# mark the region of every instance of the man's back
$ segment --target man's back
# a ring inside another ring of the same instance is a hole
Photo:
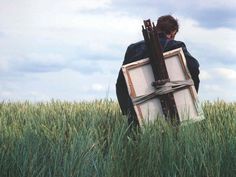
[[[191,75],[195,85],[196,91],[198,91],[199,83],[199,64],[197,60],[188,52],[184,43],[180,41],[176,41],[172,39],[168,39],[164,33],[159,33],[159,41],[162,47],[163,52],[169,51],[178,48],[182,47],[186,60],[188,69],[189,69]],[[122,111],[123,115],[127,115],[130,111],[134,113],[132,102],[130,97],[128,91],[122,70],[120,70],[117,80],[116,87],[116,92],[119,104]],[[126,51],[124,61],[123,60],[123,65],[136,61],[149,57],[149,53],[146,45],[144,41],[140,41],[129,46]]]

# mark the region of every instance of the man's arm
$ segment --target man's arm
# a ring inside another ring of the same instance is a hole
[[[128,90],[126,85],[124,76],[122,70],[120,69],[116,84],[116,93],[118,101],[119,104],[123,115],[127,115],[129,104],[129,99],[128,101],[129,97]]]

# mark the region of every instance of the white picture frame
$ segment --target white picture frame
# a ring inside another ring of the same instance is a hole
[[[155,81],[150,62],[149,61],[149,57],[141,60],[121,66],[125,78],[129,94],[132,100],[140,96],[154,92],[155,88],[151,84]],[[203,118],[201,110],[199,109],[197,95],[194,85],[192,85],[173,92],[173,95],[178,113],[179,121],[182,123],[188,121],[195,121],[202,120]],[[168,74],[171,82],[172,81],[187,80],[192,78],[186,65],[186,60],[182,48],[179,48],[174,50],[163,53]],[[146,122],[152,122],[158,117],[164,116],[163,114],[162,107],[158,96],[139,104],[134,104],[134,108],[137,115],[138,121],[140,125]]]

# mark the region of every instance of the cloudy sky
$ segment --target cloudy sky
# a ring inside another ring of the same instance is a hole
[[[200,100],[210,100],[223,99],[227,101],[236,101],[236,11],[236,0],[199,0],[195,1],[183,0],[179,1],[171,0],[160,1],[156,0],[135,0],[129,1],[123,0],[11,0],[0,0],[0,100],[23,101],[21,100],[42,101],[53,99],[73,101],[90,100],[104,98],[110,98],[115,99],[115,85],[117,74],[122,63],[125,51],[128,45],[143,39],[141,28],[144,19],[150,18],[154,22],[160,15],[171,14],[179,19],[180,31],[176,36],[176,40],[184,41],[190,53],[199,60],[201,67],[201,81],[199,95]]]

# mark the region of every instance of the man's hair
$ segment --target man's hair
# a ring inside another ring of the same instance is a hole
[[[159,32],[164,32],[165,34],[169,34],[174,31],[178,32],[179,28],[178,20],[173,17],[170,15],[166,15],[162,16],[158,18],[156,27]]]

